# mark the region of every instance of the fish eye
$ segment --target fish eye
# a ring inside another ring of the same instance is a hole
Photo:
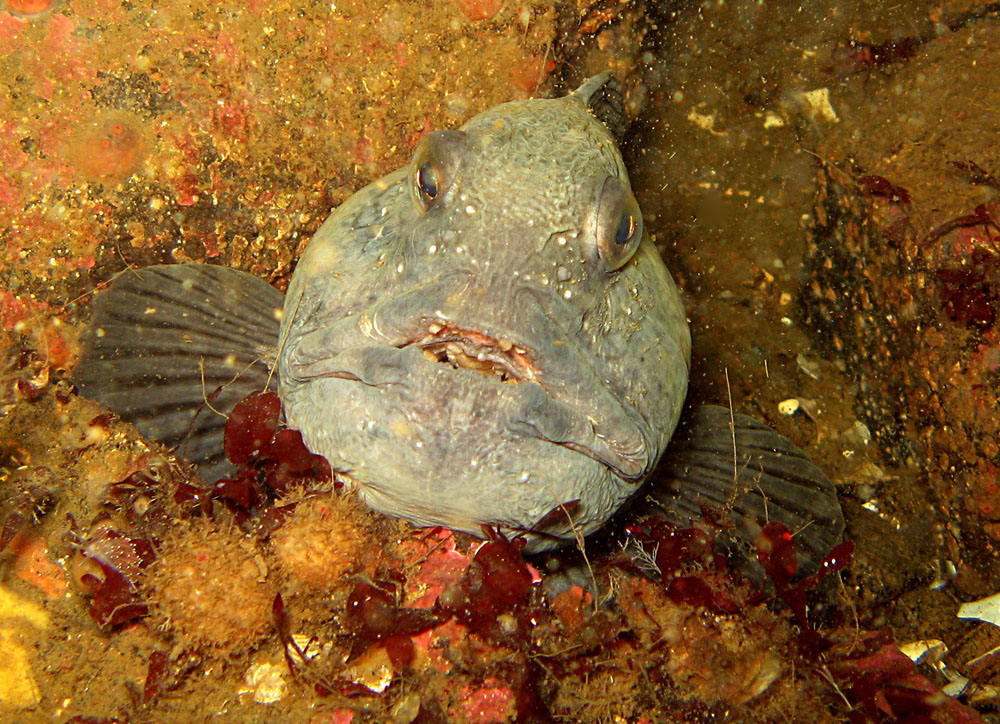
[[[598,252],[609,271],[614,271],[622,267],[631,259],[639,245],[643,232],[642,218],[637,202],[629,189],[617,178],[608,176],[602,185],[598,201],[596,225],[596,241]]]
[[[419,144],[411,162],[410,173],[412,194],[419,208],[423,211],[429,210],[444,194],[454,178],[466,139],[465,133],[457,131],[435,131],[424,137]]]
[[[425,161],[416,168],[416,179],[417,189],[425,205],[429,205],[437,197],[440,184],[440,170],[430,161]]]
[[[636,226],[636,219],[627,209],[623,211],[615,237],[615,244],[619,246],[624,246],[633,238]]]

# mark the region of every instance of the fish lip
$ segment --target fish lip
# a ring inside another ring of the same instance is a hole
[[[645,477],[649,462],[649,452],[642,434],[637,436],[638,448],[628,449],[605,437],[598,422],[586,411],[581,409],[545,377],[511,385],[491,381],[488,374],[470,374],[473,370],[441,370],[445,375],[427,374],[432,367],[441,367],[436,359],[433,364],[426,359],[427,354],[418,342],[427,335],[420,335],[415,342],[390,345],[377,343],[354,347],[334,355],[294,367],[294,377],[300,384],[322,378],[338,378],[353,381],[370,387],[397,388],[404,401],[421,397],[426,400],[440,399],[443,393],[440,384],[449,385],[447,394],[464,394],[461,379],[495,387],[502,403],[499,412],[505,420],[504,427],[513,433],[546,441],[575,451],[605,465],[626,481],[637,481]],[[415,363],[426,372],[414,369]],[[429,393],[431,385],[437,390]]]
[[[656,455],[649,429],[606,389],[589,365],[571,361],[583,354],[573,343],[558,352],[524,343],[524,334],[509,339],[501,326],[447,319],[439,313],[414,316],[412,307],[437,287],[450,294],[456,291],[441,281],[432,287],[423,287],[353,315],[300,332],[286,348],[279,363],[288,390],[321,378],[339,378],[372,387],[395,388],[406,397],[429,391],[430,385],[455,384],[459,386],[474,379],[494,387],[509,407],[504,412],[509,430],[566,447],[602,463],[626,481],[638,481],[648,473]],[[519,385],[505,384],[473,369],[449,369],[435,358],[433,366],[428,358],[435,344],[447,344],[446,337],[465,354],[480,352]],[[538,339],[570,339],[570,335],[545,313],[536,322],[542,332]],[[603,402],[596,405],[583,404],[579,391],[588,380],[595,384],[594,392]],[[418,360],[430,375],[417,382],[412,377]],[[510,341],[515,357],[504,349]],[[441,389],[429,394],[440,397]]]
[[[512,341],[509,335],[498,336],[479,329],[435,321],[426,321],[418,327],[420,331],[409,341],[395,346],[401,349],[411,345],[420,348],[431,362],[449,363],[456,368],[472,369],[489,377],[498,377],[501,382],[516,383],[537,381],[539,371],[533,360],[534,356],[526,345]]]

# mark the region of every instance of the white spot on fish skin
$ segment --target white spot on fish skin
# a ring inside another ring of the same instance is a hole
[[[158,310],[154,307],[148,307],[144,310],[143,314],[148,316],[151,315],[156,314]]]
[[[235,354],[230,353],[223,358],[222,362],[224,366],[229,367],[233,367],[237,364],[237,359]]]
[[[272,310],[272,316],[275,320],[279,322],[283,321],[285,316],[284,309],[280,307],[277,307]]]
[[[627,316],[631,316],[632,314],[632,308],[629,306],[625,308],[625,312]]]
[[[565,246],[567,242],[566,238],[562,236],[558,237],[557,237],[556,241],[559,246]]]
[[[449,317],[439,310],[435,310],[434,315],[435,313],[435,316],[442,320],[447,321],[449,320]]]
[[[424,444],[424,442],[420,440],[419,440],[415,442],[415,446],[418,450],[419,449],[423,448]]]
[[[405,266],[401,263],[397,265],[396,270],[399,274],[403,273]]]
[[[472,205],[470,204],[465,207],[465,211],[468,215],[472,215],[476,212],[476,208]]]
[[[465,247],[460,245],[455,248],[455,253],[458,254],[463,254],[465,251]]]
[[[376,333],[378,333],[377,322],[372,320],[366,313],[362,313],[358,318],[357,327],[366,337],[375,338]]]
[[[563,282],[568,281],[571,277],[570,272],[563,266],[559,266],[556,270],[556,277],[558,281]]]
[[[479,462],[478,460],[474,458],[470,460],[470,466],[474,468],[479,466]]]
[[[564,299],[568,300],[572,298],[572,292],[570,289],[566,289],[563,293],[563,295]]]
[[[437,252],[437,245],[435,244],[431,244],[428,249],[428,253],[433,254]]]
[[[519,483],[524,483],[528,481],[530,477],[528,471],[524,471],[518,476],[517,481]]]

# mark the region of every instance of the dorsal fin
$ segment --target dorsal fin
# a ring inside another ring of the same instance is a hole
[[[596,118],[604,124],[620,146],[622,143],[627,125],[624,109],[624,97],[621,83],[608,72],[605,72],[587,79],[572,95],[581,98]]]

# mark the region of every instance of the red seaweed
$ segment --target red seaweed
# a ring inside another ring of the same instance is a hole
[[[533,586],[533,579],[521,552],[525,543],[524,539],[509,540],[498,532],[490,530],[492,539],[482,544],[473,557],[465,574],[457,586],[447,589],[439,600],[440,607],[475,632],[495,640],[508,640],[512,634],[522,638],[526,629],[525,615]],[[501,630],[500,616],[513,613],[517,626],[517,632]]]
[[[543,680],[543,671],[538,662],[534,659],[527,657],[520,668],[520,675],[512,678],[515,683],[514,690],[517,708],[517,722],[529,722],[533,724],[549,724],[554,721],[550,711],[539,689],[539,682]]]
[[[163,651],[154,651],[150,656],[148,662],[146,678],[143,687],[143,703],[148,704],[159,694],[165,682],[167,677],[169,658],[168,654]]]
[[[275,496],[287,493],[290,488],[313,481],[328,482],[333,476],[326,459],[310,452],[305,446],[299,430],[279,429],[280,401],[275,393],[256,392],[237,403],[227,422],[225,434],[225,449],[228,460],[240,468],[237,473],[216,483],[212,496],[228,506],[242,523]]]
[[[390,654],[408,659],[412,652],[412,640],[409,652],[404,650],[404,645],[398,637],[409,637],[426,631],[443,621],[443,615],[426,609],[399,607],[397,600],[397,584],[387,581],[379,581],[374,583],[358,582],[349,594],[344,622],[356,636],[351,656],[358,655],[374,643],[394,639],[389,650],[390,644],[386,644]]]
[[[858,179],[858,183],[865,191],[874,196],[883,197],[893,203],[898,203],[907,206],[911,205],[911,198],[909,193],[905,188],[893,184],[884,177],[876,175],[867,175]]]
[[[895,646],[891,632],[884,630],[867,634],[859,640],[851,642],[846,651],[841,651],[844,645],[830,653],[843,655],[833,657],[827,668],[838,684],[838,688],[853,705],[848,717],[852,724],[877,724],[885,722],[969,724],[983,724],[983,720],[974,710],[943,694],[917,671],[916,665]]]
[[[984,331],[993,327],[996,317],[997,295],[982,270],[971,268],[959,268],[957,269],[938,269],[935,273],[941,285],[940,292],[943,310],[952,322],[971,328],[976,328]]]
[[[834,547],[822,561],[818,572],[800,580],[794,580],[797,564],[797,553],[793,537],[782,523],[772,522],[765,525],[758,537],[757,546],[758,559],[775,588],[777,594],[791,610],[799,626],[799,643],[802,654],[809,658],[815,658],[832,645],[831,641],[820,633],[808,615],[808,594],[823,578],[848,566],[853,556],[853,543],[845,541]]]
[[[975,207],[973,213],[953,218],[933,228],[924,238],[922,243],[926,245],[959,228],[964,228],[982,226],[988,241],[993,244],[996,240],[990,229],[1000,233],[1000,227],[992,215],[996,210],[996,204],[980,204]]]
[[[255,392],[237,403],[228,418],[225,431],[224,446],[227,459],[235,465],[244,466],[252,462],[264,448],[270,446],[278,425],[281,408],[279,396],[273,392]]]
[[[101,575],[86,573],[81,576],[80,580],[91,596],[89,614],[101,627],[114,627],[144,617],[148,612],[148,608],[134,583],[121,571],[106,562],[96,559],[91,559],[100,567]]]
[[[890,40],[880,43],[870,43],[854,39],[846,46],[835,49],[832,59],[834,64],[833,70],[842,76],[863,73],[870,73],[875,70],[884,72],[893,64],[910,59],[915,55],[917,48],[927,40],[921,37],[913,36]]]

